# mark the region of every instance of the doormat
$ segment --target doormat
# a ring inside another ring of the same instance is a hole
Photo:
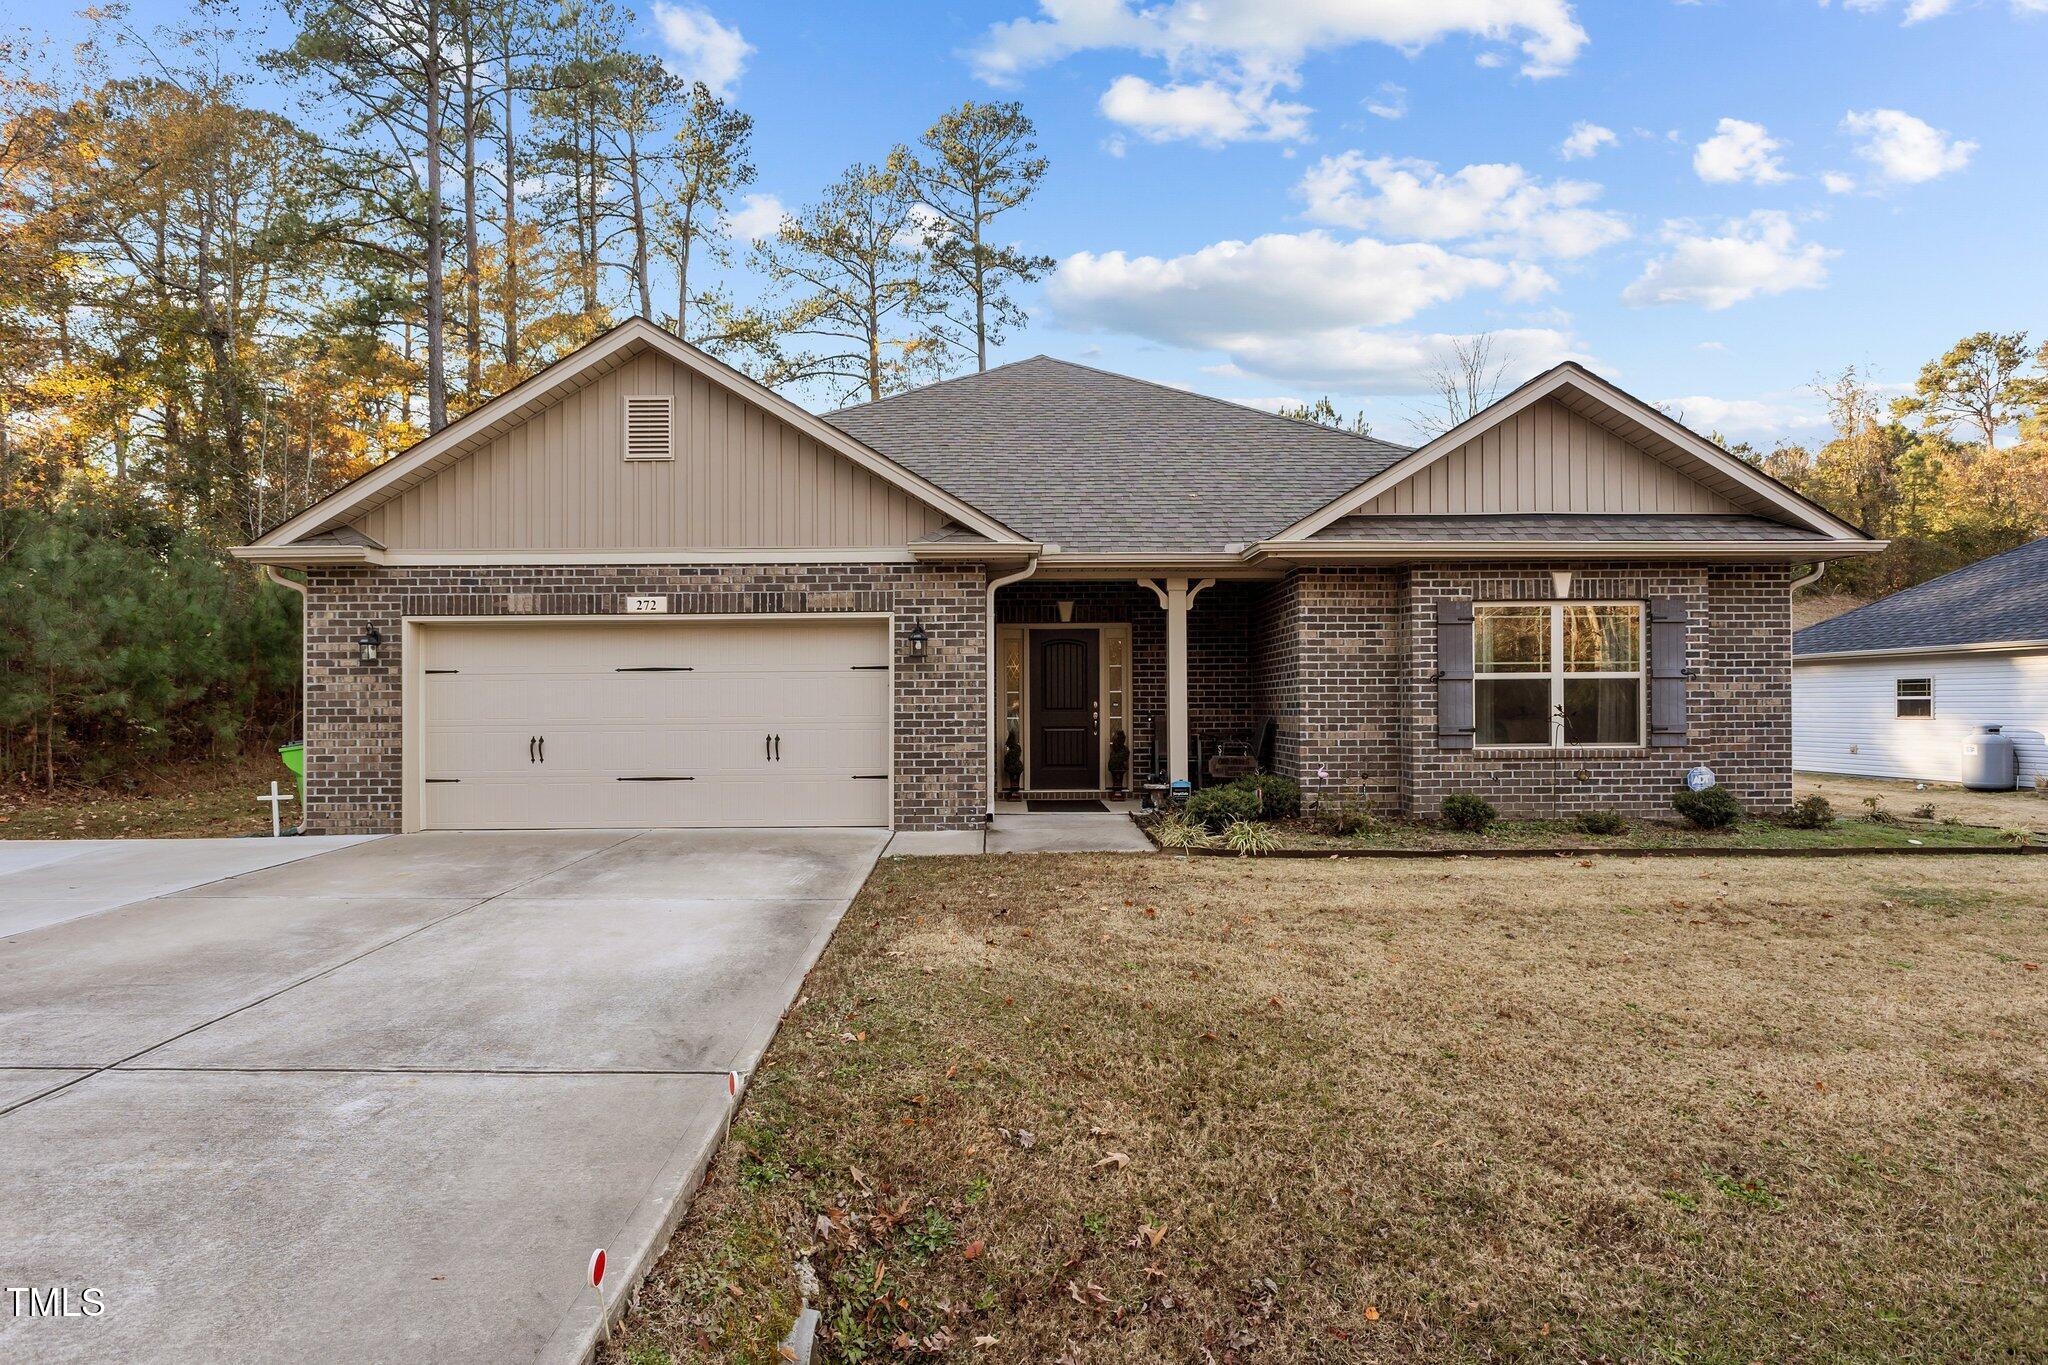
[[[1026,798],[1027,811],[1033,813],[1062,813],[1095,812],[1107,813],[1108,808],[1101,800],[1089,798]]]

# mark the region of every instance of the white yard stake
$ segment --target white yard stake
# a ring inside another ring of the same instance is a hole
[[[728,1072],[728,1109],[725,1118],[725,1138],[729,1143],[732,1115],[736,1106],[741,1084],[740,1074],[734,1070]]]
[[[602,1297],[601,1285],[606,1267],[606,1252],[601,1248],[594,1250],[589,1263],[588,1279],[594,1293],[604,1339],[608,1343],[610,1339],[608,1315],[606,1314]]]
[[[281,837],[281,821],[280,817],[281,803],[295,800],[294,796],[280,793],[279,784],[273,780],[270,785],[270,793],[266,796],[258,796],[257,801],[269,804],[273,838]]]

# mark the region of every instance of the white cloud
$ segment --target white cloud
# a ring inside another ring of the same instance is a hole
[[[1617,137],[1613,131],[1605,127],[1582,120],[1574,123],[1570,133],[1559,148],[1560,156],[1568,160],[1591,158],[1604,147],[1616,145]]]
[[[1359,328],[1337,328],[1322,331],[1244,336],[1231,339],[1231,372],[1315,389],[1350,394],[1417,394],[1430,390],[1432,371],[1462,337],[1440,332],[1376,331]],[[1515,328],[1489,331],[1493,359],[1503,364],[1504,384],[1513,385],[1562,360],[1589,358],[1566,332],[1545,328]]]
[[[1178,72],[1228,65],[1253,78],[1282,79],[1312,53],[1373,41],[1412,52],[1455,34],[1518,44],[1523,54],[1523,73],[1532,76],[1558,75],[1572,64],[1587,41],[1568,0],[1308,0],[1276,5],[1269,0],[1169,0],[1147,7],[1125,0],[1040,0],[1040,15],[994,24],[969,56],[982,78],[999,83],[1081,51],[1125,48],[1164,59]]]
[[[1966,167],[1978,143],[1956,139],[1919,119],[1894,108],[1849,112],[1842,121],[1842,128],[1860,139],[1855,149],[1856,155],[1872,165],[1880,179],[1891,184],[1918,184]]]
[[[1477,250],[1508,252],[1518,256],[1580,257],[1630,236],[1628,224],[1618,215],[1588,207],[1602,193],[1599,184],[1565,179],[1544,183],[1515,164],[1471,164],[1447,176],[1429,161],[1366,157],[1357,151],[1321,158],[1297,186],[1312,221],[1432,241],[1470,240]]]
[[[759,241],[774,236],[787,212],[785,206],[775,195],[766,193],[750,193],[745,195],[740,207],[727,215],[725,222],[726,231],[734,236],[753,241]]]
[[[1219,352],[1229,359],[1225,372],[1260,375],[1291,384],[1331,386],[1346,392],[1414,392],[1449,339],[1439,336],[1372,330],[1406,321],[1430,307],[1481,291],[1494,291],[1507,300],[1524,300],[1553,286],[1548,275],[1532,266],[1455,253],[1424,243],[1390,244],[1367,238],[1345,241],[1320,231],[1217,243],[1174,258],[1081,251],[1063,261],[1046,286],[1060,325],[1079,331],[1119,332],[1169,346]],[[1495,335],[1517,355],[1553,360],[1571,349],[1563,331],[1527,327]]]
[[[1214,80],[1158,86],[1134,74],[1117,77],[1101,97],[1099,107],[1104,116],[1154,142],[1191,139],[1211,147],[1246,140],[1268,141],[1297,139],[1306,135],[1307,106],[1278,100],[1270,87],[1229,86]]]
[[[662,40],[671,55],[666,65],[685,80],[702,81],[715,95],[728,96],[739,79],[748,56],[754,51],[737,28],[724,25],[702,8],[656,0],[651,9]]]
[[[1821,287],[1827,277],[1826,261],[1837,253],[1813,243],[1800,243],[1796,226],[1786,214],[1773,211],[1757,211],[1724,224],[1718,234],[1709,235],[1687,221],[1667,222],[1663,238],[1670,250],[1647,263],[1643,274],[1623,291],[1622,301],[1634,306],[1691,303],[1716,312],[1753,297]]]
[[[1911,25],[1948,14],[1957,8],[1958,0],[1908,0],[1903,12],[1902,25]],[[2048,0],[2010,0],[2009,7],[2013,14],[2021,17],[2034,14],[2048,14]],[[1890,8],[1893,0],[1843,0],[1843,9],[1858,12],[1876,12]],[[1824,7],[1829,0],[1821,0]]]
[[[1856,188],[1856,182],[1853,176],[1840,172],[1830,172],[1823,173],[1821,178],[1824,188],[1831,194],[1844,194],[1853,192]]]
[[[1725,117],[1718,121],[1716,134],[1698,145],[1693,158],[1694,169],[1702,180],[1711,183],[1737,183],[1746,181],[1760,185],[1783,182],[1791,178],[1775,155],[1783,144],[1769,136],[1763,124]]]
[[[1722,433],[1733,438],[1778,436],[1794,430],[1823,428],[1828,425],[1827,415],[1812,404],[1772,399],[1722,398],[1710,396],[1693,395],[1665,400],[1658,405],[1685,425],[1696,430]]]
[[[1401,85],[1391,82],[1382,82],[1376,95],[1367,99],[1364,104],[1368,112],[1379,118],[1398,121],[1408,113],[1407,90]]]

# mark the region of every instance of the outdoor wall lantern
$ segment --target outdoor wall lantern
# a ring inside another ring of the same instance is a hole
[[[364,664],[375,664],[378,660],[378,651],[383,639],[380,632],[372,625],[356,641],[359,647],[359,660]]]
[[[925,656],[929,639],[929,635],[921,623],[913,621],[905,636],[905,648],[908,657],[913,660],[921,659]]]

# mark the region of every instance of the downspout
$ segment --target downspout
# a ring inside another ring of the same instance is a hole
[[[273,584],[289,589],[300,597],[302,611],[300,729],[299,743],[304,744],[307,724],[306,697],[307,674],[306,661],[307,632],[310,626],[310,603],[307,585],[280,575],[274,565],[264,563],[259,565],[263,578]],[[300,824],[303,831],[306,816],[300,811]]]
[[[1821,560],[1810,573],[1792,581],[1790,585],[1790,593],[1795,594],[1802,588],[1807,587],[1817,582],[1826,571],[1829,561]]]
[[[999,643],[996,616],[996,594],[998,589],[1033,577],[1039,566],[1039,557],[1034,555],[1022,570],[1007,576],[990,580],[987,589],[985,652],[987,661],[988,703],[987,731],[989,747],[988,761],[986,765],[987,789],[987,807],[985,821],[992,821],[997,790],[999,752],[996,741],[999,718]]]

